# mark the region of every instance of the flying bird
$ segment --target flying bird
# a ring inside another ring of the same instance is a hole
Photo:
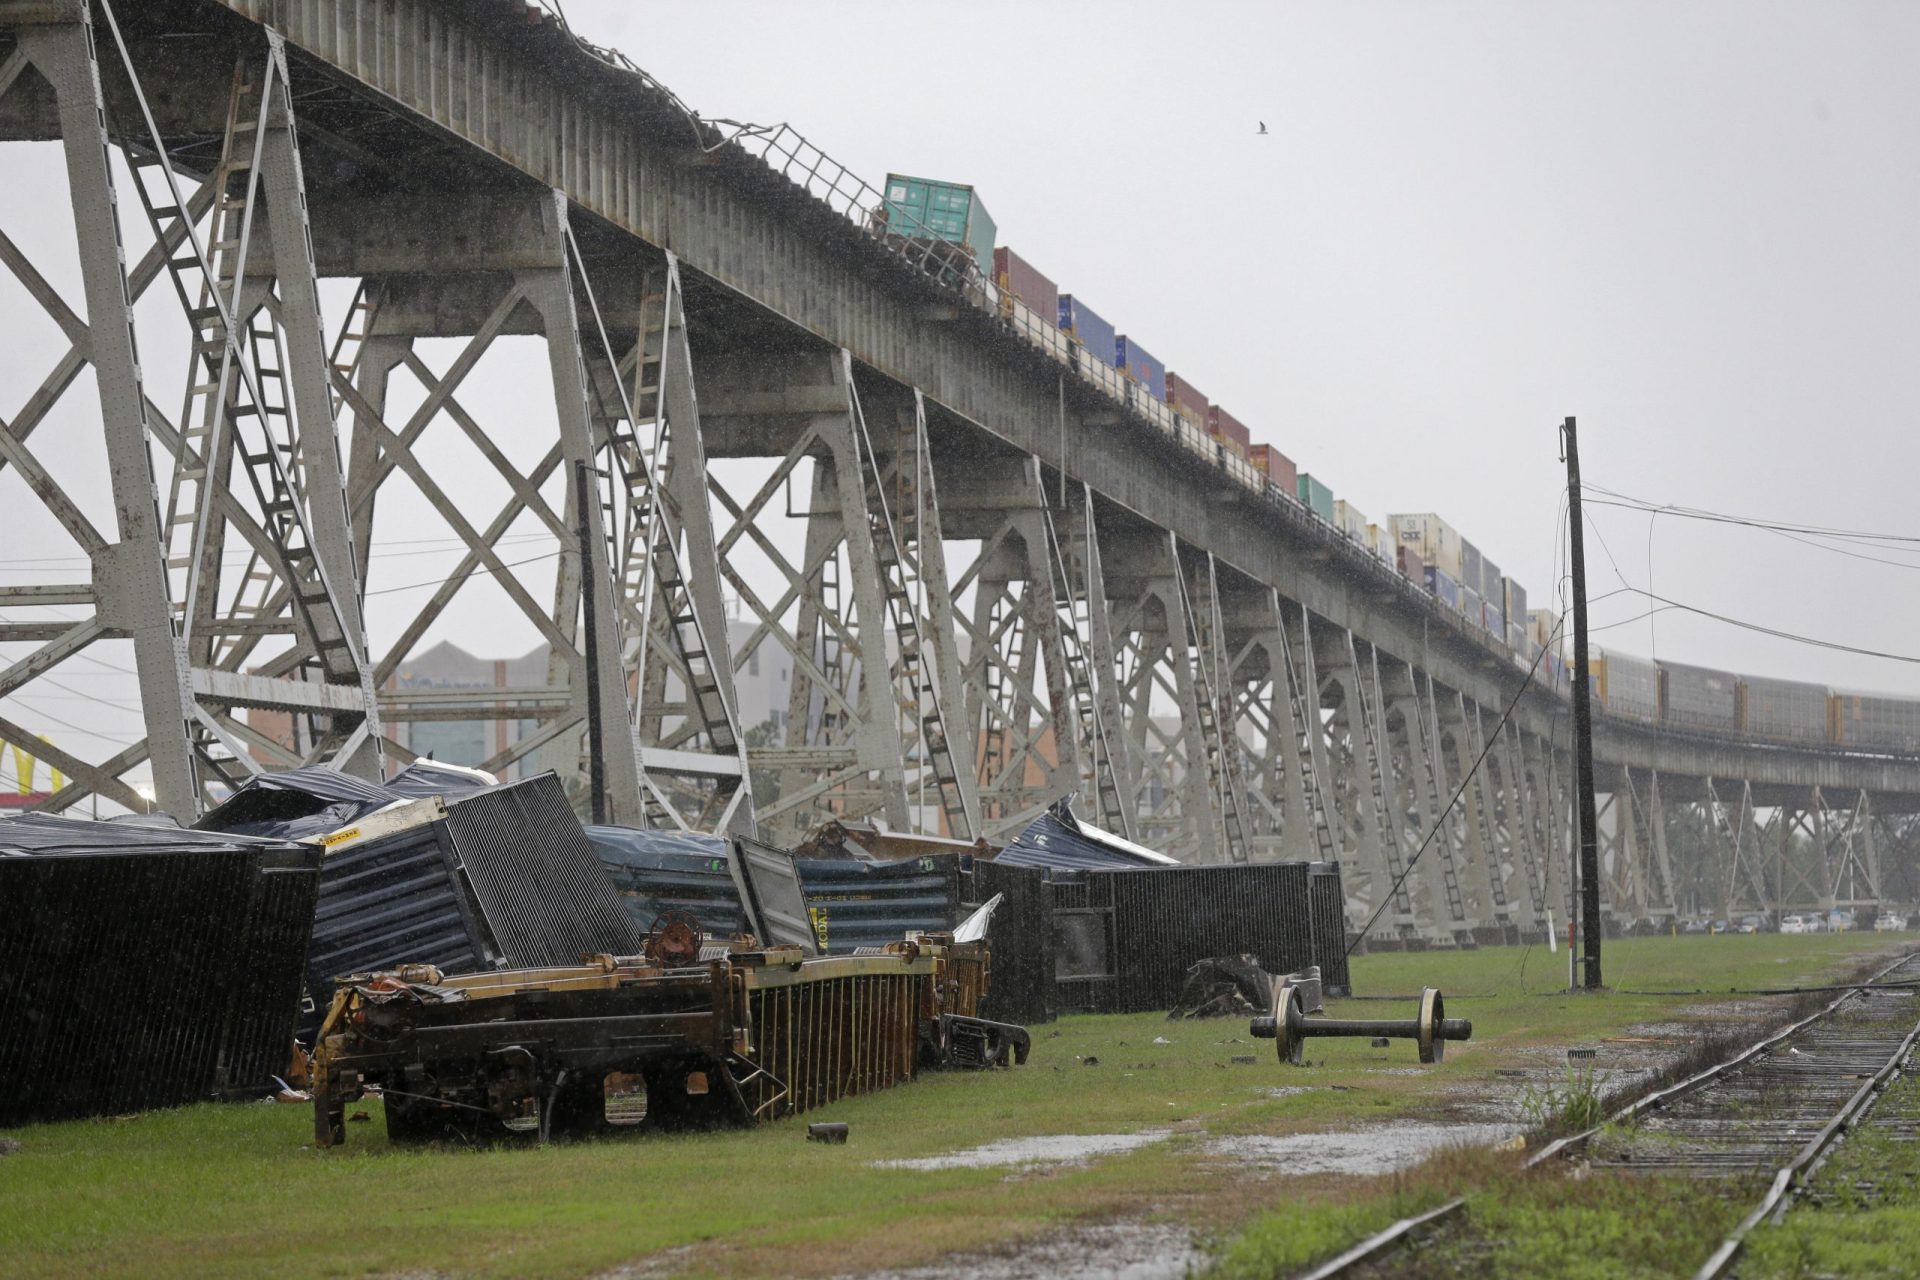
[[[1266,123],[1263,121],[1259,122],[1258,133],[1260,135],[1267,135],[1268,131]]]

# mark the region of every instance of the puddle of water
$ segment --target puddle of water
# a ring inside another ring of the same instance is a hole
[[[1169,1134],[1163,1130],[1151,1130],[1133,1134],[1045,1135],[1001,1140],[977,1147],[929,1157],[898,1159],[873,1162],[878,1167],[929,1170],[988,1167],[1006,1165],[1059,1164],[1083,1162],[1094,1157],[1128,1151],[1165,1139]]]
[[[1109,1276],[1124,1280],[1181,1280],[1202,1270],[1206,1261],[1186,1230],[1163,1224],[1115,1223],[1075,1228],[1006,1250],[983,1254],[956,1255],[928,1266],[870,1274],[861,1280],[1022,1280],[1043,1275],[1058,1280],[1100,1280]]]
[[[1357,1131],[1266,1136],[1219,1137],[1207,1145],[1210,1153],[1288,1175],[1344,1174],[1362,1176],[1379,1176],[1412,1166],[1437,1151],[1454,1145],[1489,1146],[1522,1133],[1518,1125],[1407,1122]]]

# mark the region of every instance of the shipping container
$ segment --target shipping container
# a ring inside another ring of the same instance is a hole
[[[1545,648],[1557,648],[1564,642],[1565,636],[1561,632],[1560,615],[1549,609],[1533,609],[1527,613],[1530,633],[1535,643]]]
[[[1412,548],[1426,565],[1437,567],[1457,583],[1462,579],[1460,556],[1461,541],[1457,532],[1437,515],[1430,513],[1401,513],[1388,516],[1388,520],[1400,545]]]
[[[1480,589],[1483,600],[1492,606],[1502,619],[1502,630],[1504,630],[1505,606],[1505,596],[1504,575],[1499,566],[1482,555],[1482,575]]]
[[[1827,740],[1829,691],[1825,686],[1811,683],[1758,677],[1742,676],[1740,680],[1740,732],[1745,736],[1770,740],[1816,742]]]
[[[1484,584],[1483,573],[1483,559],[1476,546],[1462,538],[1460,544],[1460,569],[1458,575],[1463,588],[1470,587],[1477,593],[1482,593]]]
[[[1477,590],[1472,587],[1462,584],[1459,590],[1459,606],[1461,614],[1475,627],[1482,625],[1483,617],[1483,603]]]
[[[1504,639],[1505,627],[1503,617],[1493,602],[1483,597],[1481,622],[1484,630],[1497,638]]]
[[[1527,626],[1529,613],[1525,588],[1509,578],[1502,581],[1504,592],[1504,615],[1508,625],[1517,625],[1524,630]]]
[[[888,174],[885,208],[889,232],[913,239],[935,239],[966,245],[985,277],[995,276],[994,255],[996,227],[973,187],[897,174]]]
[[[1262,471],[1272,483],[1290,497],[1298,497],[1297,471],[1292,461],[1270,444],[1254,444],[1249,451],[1249,459],[1256,469]]]
[[[1732,734],[1738,729],[1738,679],[1733,673],[1661,660],[1657,663],[1660,673],[1661,722],[1676,729]]]
[[[1378,559],[1390,564],[1395,562],[1395,549],[1393,536],[1384,526],[1370,523],[1367,527],[1367,546]]]
[[[1165,365],[1141,347],[1135,339],[1123,334],[1116,337],[1112,364],[1124,371],[1128,377],[1147,387],[1154,400],[1164,402],[1168,398]]]
[[[1169,371],[1165,377],[1166,402],[1180,415],[1204,430],[1211,431],[1210,405],[1206,397],[1176,373]]]
[[[1250,452],[1253,447],[1249,429],[1236,418],[1217,404],[1209,406],[1208,428],[1211,434],[1217,438],[1234,441],[1245,451]]]
[[[1920,751],[1920,700],[1881,693],[1836,691],[1831,703],[1830,722],[1835,741],[1850,746],[1908,752]]]
[[[1113,327],[1079,299],[1069,294],[1060,294],[1058,308],[1058,325],[1079,342],[1104,366],[1112,367],[1117,334]]]
[[[1427,568],[1418,551],[1402,543],[1394,549],[1395,562],[1400,574],[1417,585],[1428,586],[1426,572]]]
[[[1347,538],[1363,546],[1367,544],[1367,529],[1370,523],[1366,516],[1351,503],[1345,500],[1337,500],[1334,505],[1335,514],[1334,523]]]
[[[1425,584],[1428,590],[1442,606],[1457,613],[1460,609],[1460,593],[1456,580],[1450,575],[1436,566],[1428,565],[1424,568]]]
[[[1331,489],[1309,473],[1297,472],[1296,495],[1301,503],[1331,525],[1335,519],[1334,499]]]
[[[1270,973],[1289,973],[1316,962],[1329,967],[1335,962],[1316,948],[1308,863],[1289,862],[1224,866],[1054,872],[1055,1004],[1060,1012],[1145,1012],[1171,1009],[1179,994],[1189,965],[1219,955],[1251,954]]]
[[[1525,627],[1519,623],[1508,621],[1506,629],[1506,642],[1511,650],[1530,659],[1538,646],[1530,640]]]
[[[1660,684],[1658,667],[1652,661],[1595,648],[1590,661],[1594,692],[1611,716],[1650,724],[1658,722],[1660,711]]]
[[[994,279],[1000,290],[1043,316],[1057,317],[1059,309],[1059,291],[1053,282],[1006,246],[994,248]]]

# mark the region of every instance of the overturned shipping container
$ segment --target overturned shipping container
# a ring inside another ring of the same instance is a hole
[[[321,849],[295,842],[28,814],[0,824],[0,1080],[0,1126],[127,1112],[267,1091],[288,1066],[320,873]]]

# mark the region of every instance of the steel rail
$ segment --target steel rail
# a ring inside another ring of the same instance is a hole
[[[1920,952],[1904,953],[1857,984],[1846,984],[1841,994],[1820,1009],[1755,1042],[1731,1058],[1638,1099],[1610,1115],[1605,1121],[1575,1134],[1559,1138],[1529,1157],[1521,1166],[1528,1170],[1577,1150],[1608,1125],[1630,1119],[1702,1087],[1748,1063],[1811,1026],[1833,1015],[1845,1002],[1899,968],[1920,959]],[[1892,1059],[1857,1091],[1843,1110],[1777,1174],[1764,1203],[1742,1222],[1694,1280],[1715,1280],[1737,1254],[1747,1232],[1780,1204],[1795,1174],[1824,1155],[1843,1122],[1858,1113],[1864,1100],[1883,1089],[1920,1039],[1920,1024],[1916,1024]],[[1456,1216],[1469,1205],[1471,1197],[1463,1195],[1420,1214],[1402,1218],[1299,1276],[1298,1280],[1333,1280],[1401,1248],[1420,1230]]]
[[[1886,1063],[1859,1087],[1847,1102],[1791,1160],[1777,1171],[1760,1202],[1733,1230],[1695,1275],[1695,1280],[1714,1280],[1724,1275],[1740,1253],[1751,1230],[1776,1210],[1783,1214],[1804,1185],[1804,1174],[1820,1163],[1849,1132],[1899,1074],[1920,1038],[1920,1021],[1916,1022]]]

